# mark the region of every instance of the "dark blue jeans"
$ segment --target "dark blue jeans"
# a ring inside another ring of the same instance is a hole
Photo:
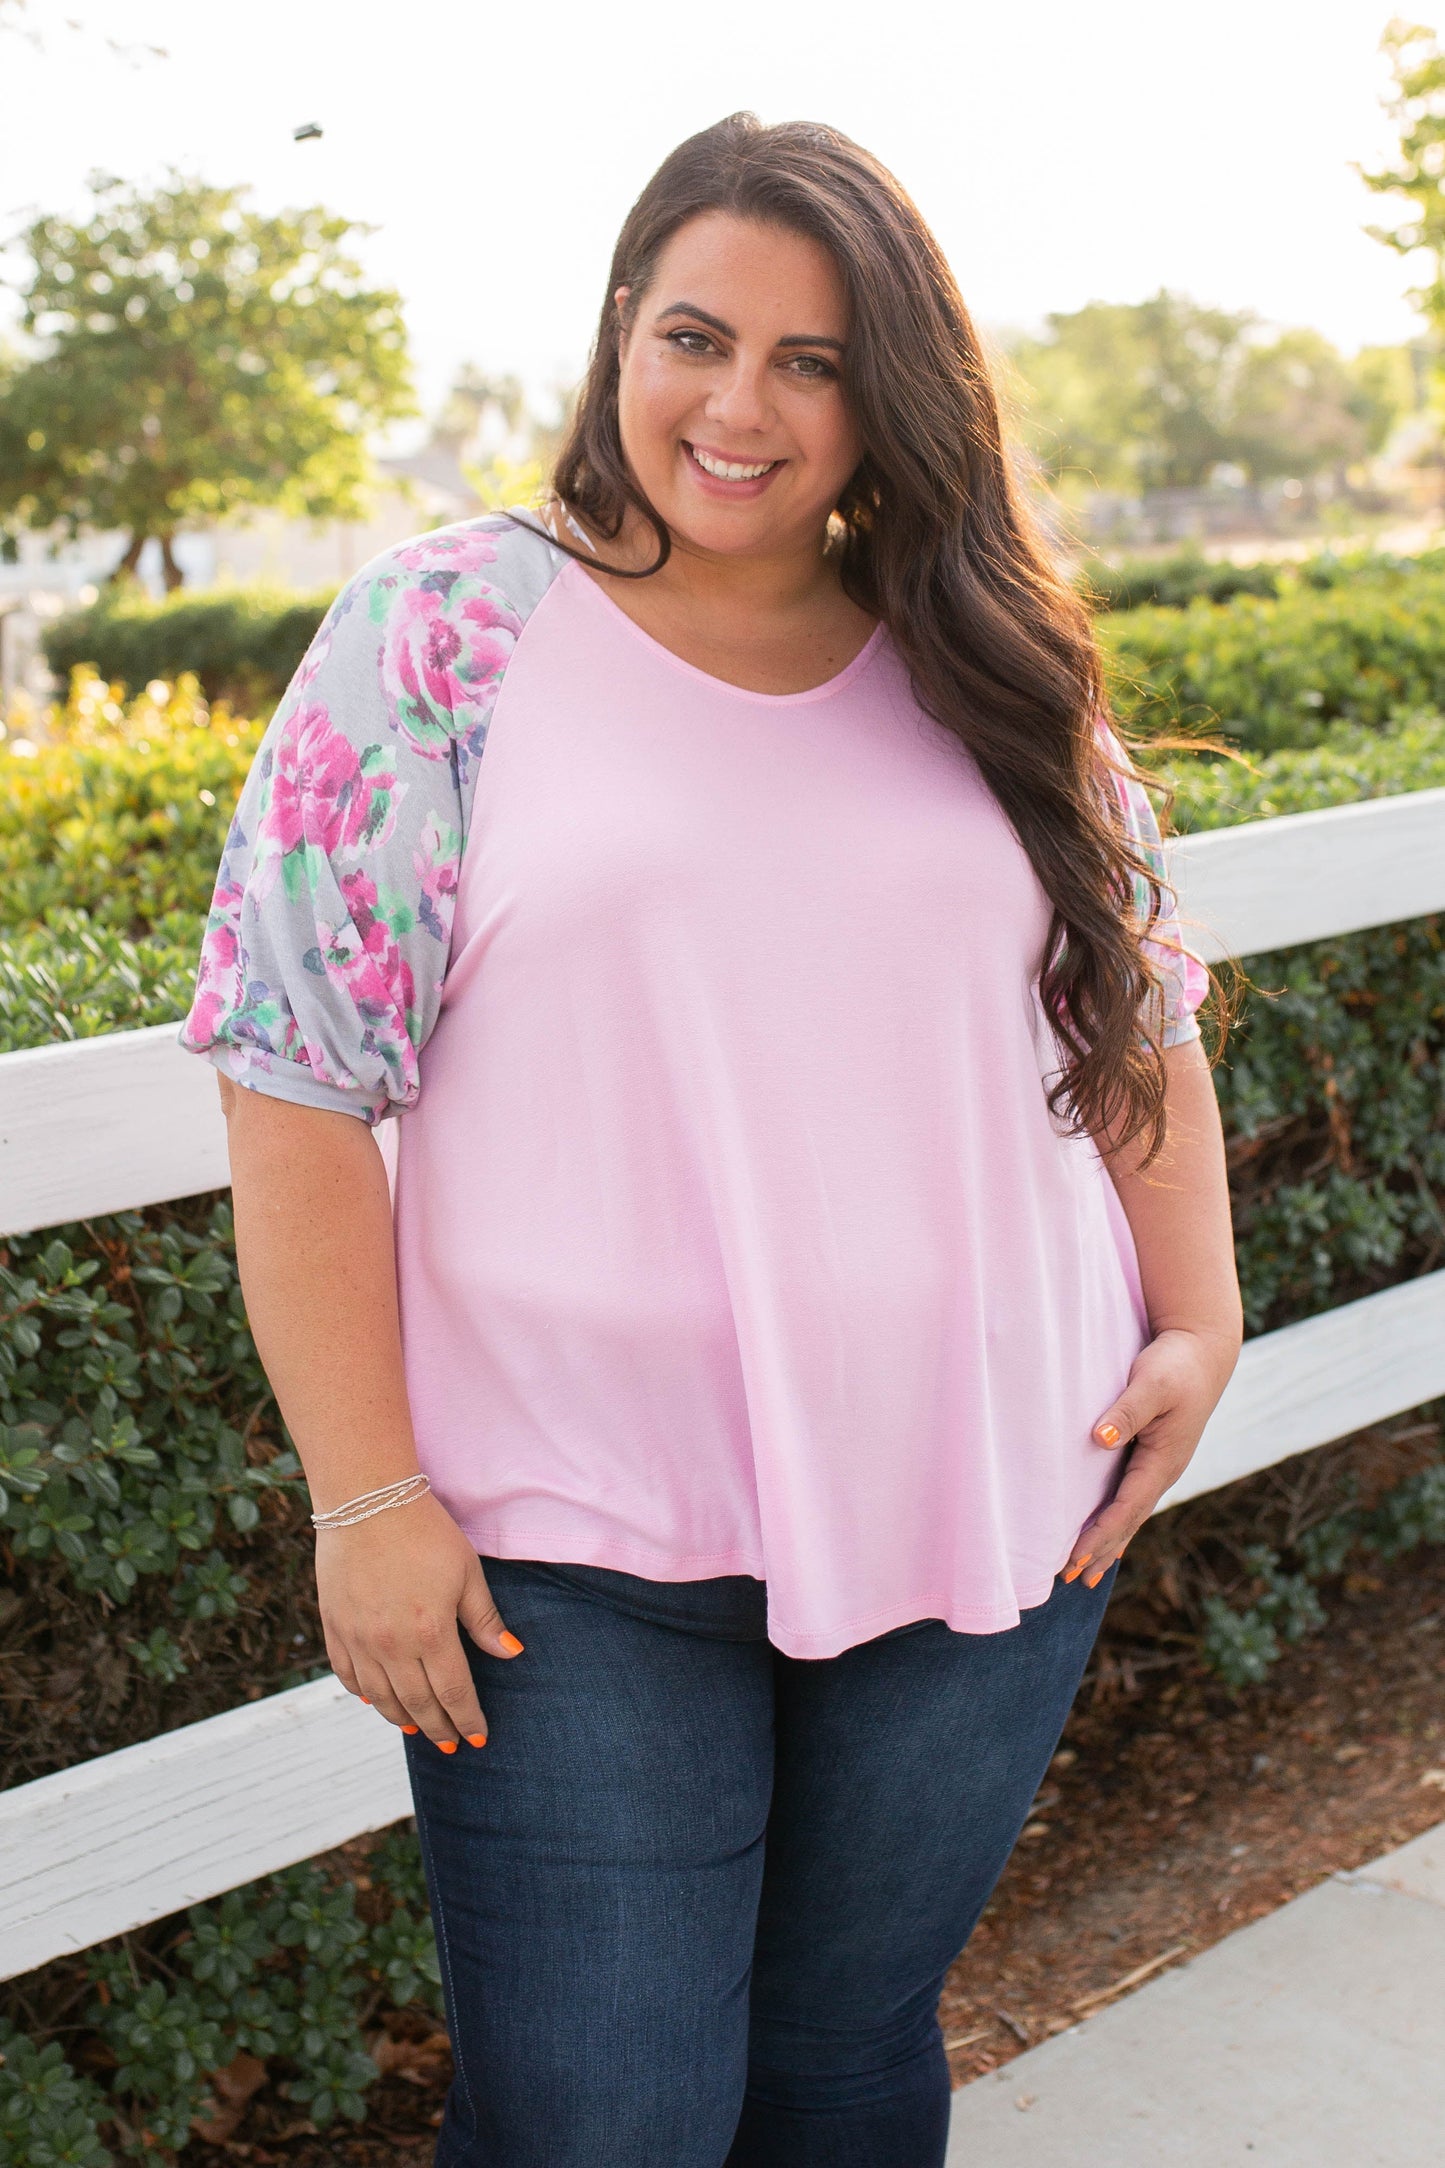
[[[950,2081],[935,2012],[944,1972],[966,1941],[1008,1857],[1060,1735],[1110,1592],[1062,1582],[1013,1629],[980,1637],[922,1621],[824,1660],[787,1659],[767,1643],[763,1585],[743,1577],[664,1585],[601,1569],[483,1560],[504,1620],[526,1646],[510,1663],[470,1653],[491,1732],[487,1746],[444,1757],[422,1736],[407,1743],[457,2069],[436,2154],[437,2168],[938,2168],[945,2155]]]

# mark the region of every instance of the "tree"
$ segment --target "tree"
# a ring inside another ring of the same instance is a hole
[[[1050,337],[1016,344],[1011,356],[1027,401],[1022,427],[1029,446],[1050,475],[1138,491],[1161,487],[1198,487],[1222,464],[1237,466],[1254,482],[1343,470],[1380,449],[1396,419],[1414,403],[1409,350],[1373,348],[1348,361],[1320,332],[1289,329],[1268,340],[1253,315],[1204,308],[1182,296],[1164,292],[1141,304],[1091,304],[1079,311],[1049,318]]]
[[[1445,326],[1445,160],[1445,56],[1433,30],[1396,18],[1385,31],[1381,46],[1390,59],[1395,91],[1386,108],[1400,130],[1399,153],[1393,165],[1375,172],[1361,172],[1366,185],[1377,194],[1398,198],[1401,217],[1394,227],[1370,227],[1371,235],[1404,257],[1423,250],[1433,261],[1428,282],[1411,296],[1437,330]]]
[[[91,178],[95,209],[84,223],[41,217],[22,236],[32,263],[21,318],[29,349],[0,391],[0,516],[38,528],[123,530],[129,538],[118,571],[133,571],[147,538],[159,539],[168,587],[179,583],[171,542],[182,525],[264,505],[311,517],[359,517],[371,474],[366,432],[415,410],[401,301],[393,291],[369,287],[346,243],[365,230],[318,207],[265,216],[245,207],[246,190],[216,187],[172,173],[168,185],[148,194],[102,175]]]
[[[1403,350],[1376,349],[1349,362],[1319,331],[1292,328],[1269,343],[1249,346],[1240,359],[1230,401],[1230,456],[1256,484],[1286,476],[1308,478],[1332,469],[1338,474],[1380,448],[1402,407],[1399,366],[1391,369],[1384,359],[1388,353],[1398,362]]]
[[[1030,397],[1023,430],[1041,464],[1056,477],[1079,471],[1096,485],[1135,489],[1198,486],[1221,460],[1229,459],[1227,403],[1230,377],[1252,318],[1247,314],[1210,309],[1164,289],[1141,304],[1091,303],[1077,311],[1048,316],[1049,337],[1017,343],[1011,356]]]

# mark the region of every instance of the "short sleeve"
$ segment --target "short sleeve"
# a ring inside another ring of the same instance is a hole
[[[1165,854],[1158,823],[1147,791],[1116,734],[1101,720],[1098,727],[1126,835],[1162,885],[1162,907],[1144,947],[1158,971],[1163,1006],[1161,1044],[1167,1048],[1201,1036],[1195,1013],[1209,991],[1209,979],[1205,965],[1184,946],[1173,890],[1168,885]],[[1147,923],[1151,902],[1150,883],[1142,874],[1135,876],[1135,903],[1141,925]]]
[[[343,590],[315,636],[257,750],[227,836],[180,1043],[243,1085],[305,1105],[352,1113],[373,1124],[414,1104],[420,1087],[419,1057],[436,1019],[447,968],[457,886],[476,783],[492,709],[529,608],[562,560],[541,538],[491,519],[437,531],[377,558]]]

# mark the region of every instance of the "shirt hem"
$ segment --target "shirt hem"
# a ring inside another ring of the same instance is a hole
[[[937,1619],[957,1633],[984,1635],[1011,1630],[1021,1622],[1021,1613],[1039,1607],[1052,1596],[1059,1570],[1014,1592],[1012,1603],[971,1604],[937,1591],[906,1597],[867,1613],[856,1614],[815,1629],[797,1628],[769,1613],[768,1640],[781,1654],[800,1659],[823,1660],[905,1626]],[[504,1531],[462,1521],[463,1532],[481,1557],[559,1565],[589,1566],[629,1573],[667,1585],[734,1574],[767,1582],[761,1561],[736,1550],[660,1554],[651,1548],[614,1540],[565,1542],[541,1531],[513,1528]]]

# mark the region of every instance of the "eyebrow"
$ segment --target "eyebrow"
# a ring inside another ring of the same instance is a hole
[[[736,328],[708,312],[686,301],[679,301],[660,311],[656,320],[660,322],[675,316],[689,316],[729,339],[737,338]],[[780,337],[774,344],[785,347],[824,347],[840,353],[845,352],[844,341],[825,335],[789,334]]]

